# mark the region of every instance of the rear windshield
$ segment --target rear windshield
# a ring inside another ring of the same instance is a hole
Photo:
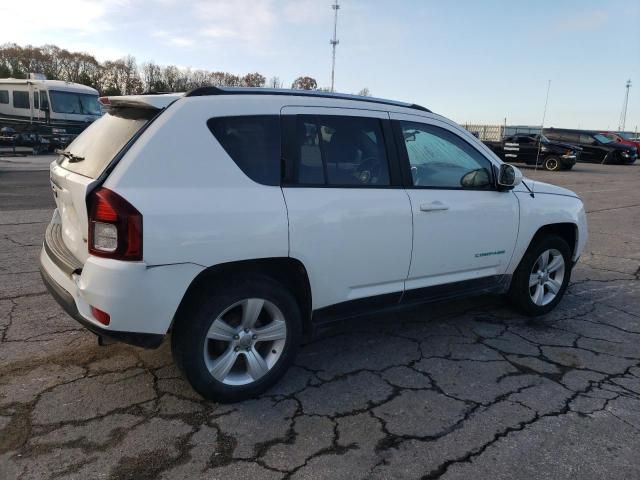
[[[158,111],[154,109],[143,109],[122,108],[118,109],[112,109],[88,127],[67,147],[66,151],[79,158],[71,160],[62,156],[61,167],[87,177],[94,178],[98,177],[120,150],[133,138],[136,133],[148,123],[151,118],[156,115]]]

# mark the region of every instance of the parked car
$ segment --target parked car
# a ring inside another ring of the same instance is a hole
[[[610,132],[601,132],[601,134],[613,141],[618,143],[636,148],[638,150],[640,150],[640,139],[635,137],[631,134],[624,133]]]
[[[326,323],[469,294],[506,293],[515,307],[527,315],[544,315],[558,304],[588,237],[584,205],[574,192],[541,182],[525,181],[517,168],[501,162],[492,151],[460,126],[417,105],[347,95],[262,89],[227,89],[203,87],[184,94],[111,97],[108,113],[88,127],[51,166],[50,177],[57,207],[46,233],[40,259],[42,276],[50,292],[71,316],[97,335],[147,347],[157,347],[170,328],[173,356],[193,388],[206,398],[229,402],[257,395],[275,383],[292,363],[301,340]]]
[[[552,171],[565,170],[569,170],[574,166],[579,155],[580,148],[569,144],[549,141],[544,135],[534,134],[526,134],[522,133],[505,137],[502,141],[498,142],[492,141],[484,141],[485,144],[504,161],[509,162],[524,163],[528,165],[540,165],[546,170]]]
[[[543,131],[544,135],[549,139],[553,141],[563,142],[581,147],[581,152],[579,160],[585,162],[615,164],[631,164],[635,162],[639,152],[633,147],[616,143],[598,132],[578,130],[549,128]]]

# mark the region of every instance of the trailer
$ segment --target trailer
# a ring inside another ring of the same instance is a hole
[[[0,130],[12,131],[13,141],[9,142],[7,135],[3,136],[2,146],[8,147],[7,143],[19,143],[23,146],[32,146],[35,153],[42,151],[52,151],[58,148],[64,148],[80,133],[103,113],[102,108],[98,100],[98,91],[85,85],[57,80],[48,80],[40,76],[31,74],[29,79],[0,78]]]

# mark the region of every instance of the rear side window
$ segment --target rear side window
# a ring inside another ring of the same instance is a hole
[[[325,115],[318,116],[308,115],[297,115],[296,120],[296,137],[293,142],[294,148],[291,169],[287,174],[287,183],[301,185],[322,185],[340,187],[377,187],[390,185],[390,172],[380,120],[375,118]]]
[[[212,118],[207,123],[209,129],[230,157],[244,173],[255,182],[266,185],[280,185],[281,144],[280,125],[279,115],[259,115],[257,116],[241,116]]]
[[[90,178],[97,178],[121,149],[159,112],[154,109],[112,108],[104,115],[93,123],[68,146],[67,151],[77,157],[74,162],[62,156],[60,165],[66,169]]]
[[[26,109],[30,109],[29,92],[17,91],[13,91],[13,107],[16,108]]]
[[[9,102],[9,98],[8,91],[6,90],[0,90],[0,104],[8,104]]]
[[[580,135],[575,133],[562,133],[560,137],[561,140],[570,143],[580,143]]]

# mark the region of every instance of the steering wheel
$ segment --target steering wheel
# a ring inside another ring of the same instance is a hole
[[[356,176],[362,184],[370,184],[373,180],[378,178],[381,172],[382,165],[378,158],[374,157],[367,157],[361,162],[356,171]]]

